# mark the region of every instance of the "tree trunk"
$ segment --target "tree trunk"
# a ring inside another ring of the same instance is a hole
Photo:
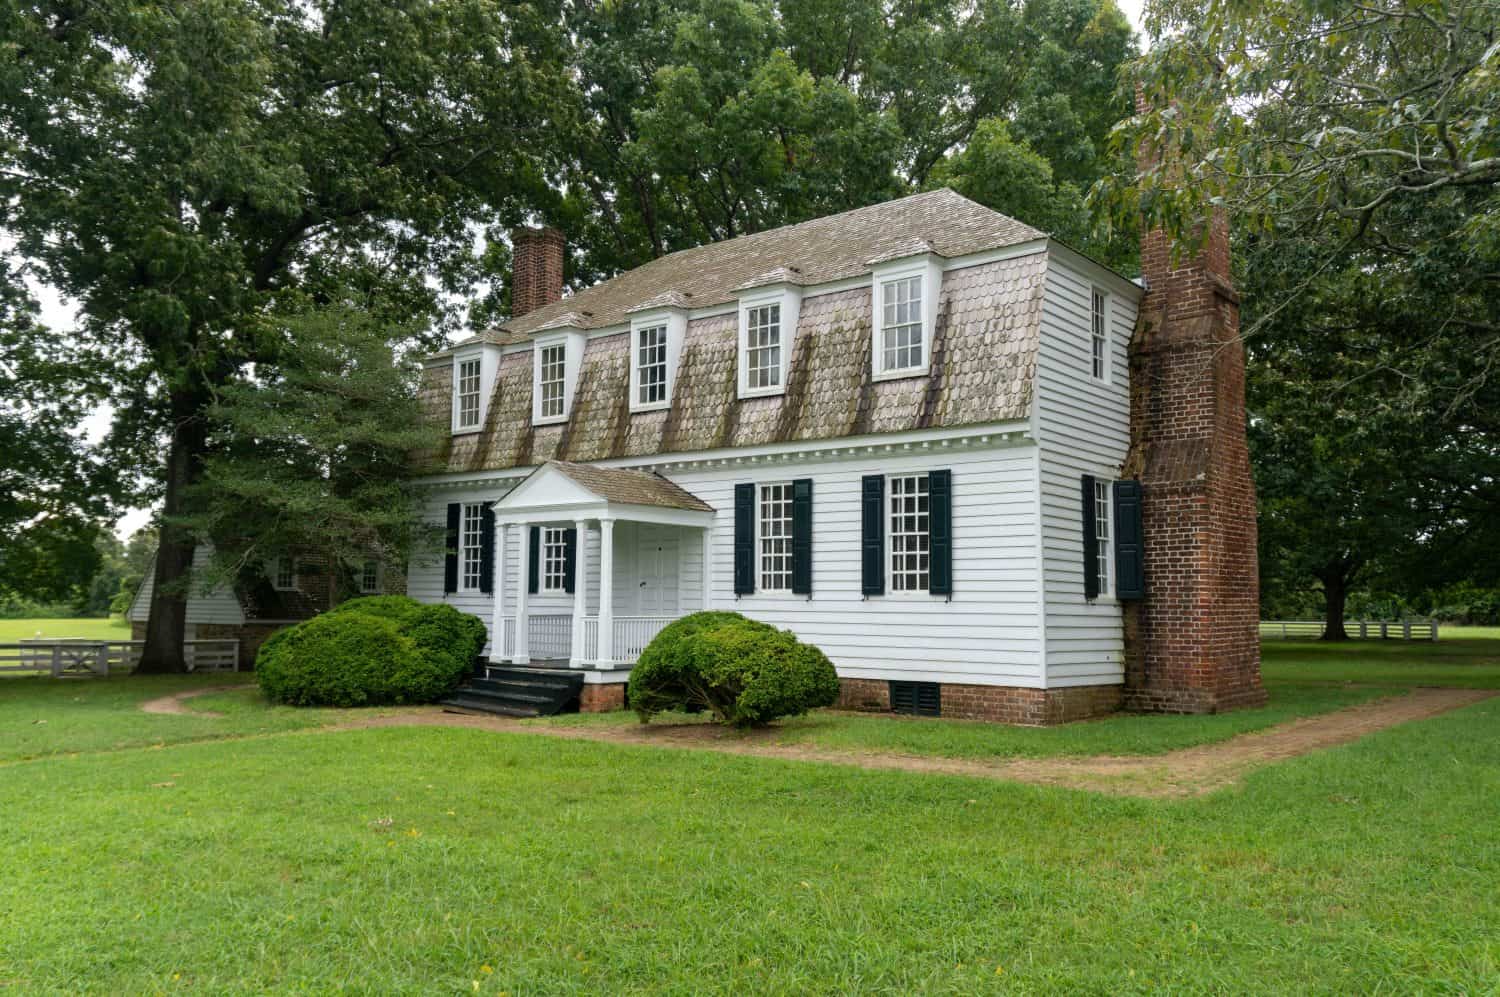
[[[1325,599],[1325,629],[1322,639],[1328,641],[1345,641],[1349,639],[1345,627],[1345,610],[1347,595],[1347,580],[1343,571],[1335,567],[1322,580]]]
[[[135,670],[135,674],[174,674],[188,671],[184,643],[186,630],[187,586],[196,543],[190,532],[176,519],[186,511],[186,491],[195,481],[206,441],[203,430],[201,411],[188,410],[176,419],[166,465],[163,517],[155,564],[153,588],[141,659]]]

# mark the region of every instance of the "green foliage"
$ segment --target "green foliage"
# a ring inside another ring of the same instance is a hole
[[[791,634],[734,613],[710,612],[690,615],[664,629],[642,655],[630,678],[629,700],[643,722],[664,709],[702,707],[711,710],[718,721],[737,727],[762,726],[777,718],[805,713],[808,709],[832,705],[838,695],[838,679],[833,666],[818,648],[800,642]]]
[[[453,688],[467,672],[486,639],[482,622],[447,605],[425,605],[402,596],[382,596],[348,601],[332,611],[272,635],[261,648],[256,663],[257,678],[265,694],[274,701],[303,706],[353,706],[430,702]]]

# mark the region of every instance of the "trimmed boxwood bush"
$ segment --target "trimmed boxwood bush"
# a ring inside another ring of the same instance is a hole
[[[256,661],[257,678],[268,699],[296,705],[349,706],[430,702],[453,688],[463,677],[486,640],[484,623],[447,605],[426,605],[402,596],[379,596],[352,600],[316,618],[274,634],[262,647]]]
[[[630,703],[644,722],[664,710],[701,707],[711,710],[718,721],[738,727],[762,725],[780,717],[801,714],[812,708],[832,705],[838,695],[838,680],[832,664],[818,648],[801,642],[792,634],[728,611],[693,614],[667,626],[645,650],[631,674],[629,689]]]

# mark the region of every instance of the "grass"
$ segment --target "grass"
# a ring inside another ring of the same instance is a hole
[[[222,719],[139,715],[138,701],[225,677],[65,681],[17,679],[0,692],[0,758],[17,759],[1,769],[0,984],[24,993],[145,992],[612,993],[1330,991],[1492,992],[1500,974],[1500,698],[1255,771],[1242,787],[1195,799],[1141,800],[999,782],[453,729],[417,728],[293,734],[336,715],[268,708],[251,690],[202,697],[194,705],[226,712]],[[1373,668],[1387,689],[1454,673],[1476,684],[1500,684],[1500,648],[1441,643],[1360,655],[1308,645],[1266,648],[1274,709],[1327,708]],[[1161,717],[1168,733],[1142,733],[1123,718],[1064,729],[1119,750],[1159,746],[1199,720]],[[1057,738],[1057,732],[853,718],[889,730],[963,730],[943,737]]]
[[[1436,643],[1385,641],[1355,641],[1333,644],[1314,641],[1264,642],[1262,674],[1268,686],[1352,682],[1413,686],[1438,685],[1479,688],[1500,688],[1500,641],[1466,634],[1462,637],[1442,638]]]
[[[115,641],[130,640],[131,631],[129,623],[121,618],[60,618],[56,619],[0,619],[0,644],[11,643],[34,637],[75,637]]]

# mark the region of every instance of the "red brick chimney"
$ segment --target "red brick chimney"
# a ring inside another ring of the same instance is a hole
[[[559,231],[550,227],[536,228],[525,227],[511,232],[513,259],[511,295],[511,317],[516,318],[561,299],[563,286],[564,239]]]
[[[1161,229],[1142,233],[1141,262],[1147,289],[1130,347],[1131,443],[1124,474],[1142,481],[1146,598],[1126,607],[1126,708],[1156,712],[1206,713],[1262,704],[1266,698],[1260,676],[1256,501],[1246,438],[1244,349],[1239,339],[1239,300],[1231,281],[1228,221],[1218,214],[1199,252],[1173,262],[1173,243]]]

